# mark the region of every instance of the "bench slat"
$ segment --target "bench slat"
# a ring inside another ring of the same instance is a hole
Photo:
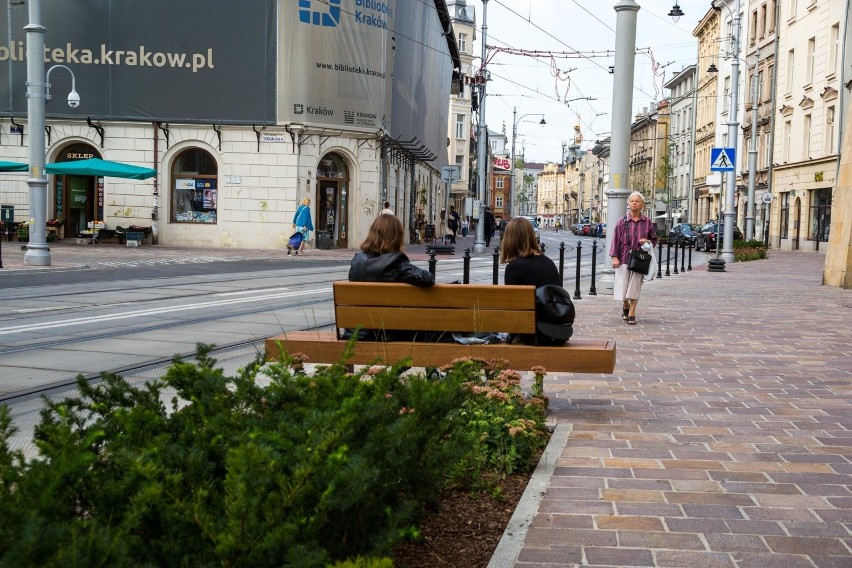
[[[482,332],[535,333],[535,310],[520,311],[515,309],[454,309],[442,307],[370,307],[337,305],[336,310],[336,318],[337,326],[343,328],[354,328],[360,326],[367,329],[433,331]]]
[[[469,309],[484,305],[489,309],[507,309],[534,310],[535,302],[535,288],[531,286],[499,285],[467,285],[437,284],[431,287],[424,288],[396,283],[370,283],[338,281],[334,283],[334,305],[405,307],[420,307],[439,306],[443,308],[462,308]]]
[[[615,365],[616,353],[615,341],[580,339],[570,341],[568,345],[556,347],[533,347],[515,344],[465,345],[448,343],[360,342],[355,345],[353,356],[347,360],[347,364],[393,364],[405,359],[411,359],[413,367],[441,366],[459,358],[471,357],[487,359],[502,359],[509,362],[509,369],[527,370],[539,365],[552,372],[597,373],[612,373]],[[282,350],[291,353],[304,353],[311,363],[334,363],[341,360],[347,342],[337,340],[334,331],[292,331],[265,340],[266,359],[275,360],[279,358]]]

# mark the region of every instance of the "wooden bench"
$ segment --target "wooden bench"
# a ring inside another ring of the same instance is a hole
[[[334,306],[337,330],[331,331],[291,331],[265,340],[265,353],[268,360],[277,360],[282,352],[305,354],[309,363],[334,363],[342,360],[347,342],[341,336],[342,328],[349,328],[451,332],[480,332],[535,333],[535,289],[531,286],[437,284],[430,288],[394,283],[365,283],[340,281],[334,283]],[[614,340],[572,339],[564,346],[535,346],[516,344],[467,345],[456,343],[432,343],[401,341],[375,342],[359,341],[346,364],[394,364],[408,358],[414,367],[439,367],[459,358],[503,359],[513,370],[529,370],[539,365],[552,372],[597,373],[613,373],[617,349]]]

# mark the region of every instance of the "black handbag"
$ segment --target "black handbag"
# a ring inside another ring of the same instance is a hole
[[[651,253],[640,249],[636,250],[631,250],[629,256],[627,266],[628,270],[646,275],[649,273],[651,261]]]

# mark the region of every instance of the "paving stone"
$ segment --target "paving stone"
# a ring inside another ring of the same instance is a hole
[[[850,550],[838,539],[814,537],[783,537],[767,536],[765,539],[767,544],[774,552],[790,554],[811,555],[824,555],[833,556],[850,555]]]
[[[711,550],[719,552],[769,552],[768,548],[761,537],[752,535],[706,533],[704,537]]]
[[[593,518],[598,529],[604,529],[654,531],[665,531],[662,521],[658,518],[654,517],[610,515],[598,515]]]
[[[649,550],[638,548],[613,548],[585,547],[584,552],[585,556],[589,564],[598,564],[608,566],[654,566],[654,559],[652,554]]]
[[[678,533],[651,532],[643,531],[618,531],[618,545],[624,547],[637,547],[655,549],[686,550],[705,550],[704,544],[698,534]]]
[[[674,567],[678,568],[689,567],[714,568],[734,568],[735,565],[729,554],[712,552],[701,552],[670,550],[659,550],[654,552],[654,556],[656,561],[656,566],[663,567]]]

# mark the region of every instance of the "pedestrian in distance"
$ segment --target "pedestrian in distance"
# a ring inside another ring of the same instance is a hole
[[[485,246],[488,247],[490,246],[490,242],[495,232],[496,228],[496,224],[494,216],[489,207],[485,208],[484,218],[485,226],[484,225],[485,241]]]
[[[640,192],[634,192],[629,195],[627,202],[627,214],[616,222],[611,248],[609,252],[612,259],[612,266],[615,270],[613,290],[615,300],[622,303],[622,318],[627,324],[632,325],[636,324],[636,308],[639,300],[644,279],[644,275],[638,272],[630,271],[627,266],[631,251],[644,247],[652,252],[657,243],[657,238],[655,226],[652,220],[641,213],[646,201]]]
[[[309,238],[310,232],[314,230],[310,208],[311,201],[309,197],[305,197],[295,212],[292,226],[295,231],[302,234],[302,238],[298,247],[293,250],[288,245],[288,256],[292,251],[297,255],[304,254],[304,244]],[[294,241],[292,235],[287,245]]]
[[[454,205],[450,205],[450,210],[448,215],[447,226],[451,233],[450,238],[450,243],[456,244],[456,236],[460,226],[460,216],[456,211]]]
[[[470,217],[466,214],[462,220],[461,228],[462,236],[462,237],[466,239],[468,235],[469,228],[470,222]]]
[[[383,205],[383,209],[380,211],[380,215],[387,214],[394,215],[394,211],[390,208],[390,204],[388,201],[384,201]]]

